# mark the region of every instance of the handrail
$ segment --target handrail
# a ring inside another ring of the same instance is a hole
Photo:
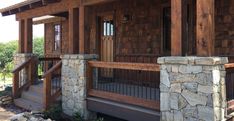
[[[226,69],[234,68],[234,63],[229,63],[224,65]]]
[[[32,58],[29,59],[23,63],[19,66],[15,68],[12,72],[13,73],[15,73],[21,70],[32,61]]]
[[[34,69],[35,71],[36,62],[34,57],[32,57],[28,59],[19,66],[12,71],[13,75],[13,86],[12,91],[14,99],[15,98],[19,97],[22,91],[26,88],[33,84],[36,77],[35,76]],[[19,75],[20,77],[20,71],[24,69],[26,69],[27,75],[24,75],[28,77],[27,78],[26,83],[25,81],[23,85],[18,84],[23,80],[20,80]]]
[[[39,58],[39,61],[50,61],[57,60],[61,60],[61,58],[57,57],[43,57]]]
[[[45,77],[53,72],[62,66],[62,61],[59,61],[59,62],[45,73],[42,77],[42,78],[46,78]]]
[[[52,82],[52,77],[53,72],[58,71],[56,70],[61,69],[62,65],[62,61],[60,59],[60,61],[45,73],[42,77],[43,78],[45,78],[43,86],[44,90],[43,88],[44,96],[44,106],[46,110],[51,102],[52,103],[61,93],[61,88],[57,89],[55,93],[53,94],[51,93],[52,85],[53,87]]]
[[[88,61],[89,66],[93,67],[102,68],[120,69],[131,70],[135,70],[150,71],[158,71],[156,72],[160,71],[160,66],[157,64],[141,63],[134,63],[118,62],[110,62],[94,61]]]

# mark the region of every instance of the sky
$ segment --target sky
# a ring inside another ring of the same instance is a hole
[[[19,27],[18,23],[15,18],[15,15],[8,16],[2,17],[0,14],[0,42],[4,42],[3,43],[13,40],[18,40],[19,36]],[[43,37],[44,35],[44,25],[34,25],[33,28],[33,37]],[[8,6],[13,5],[20,2],[24,1],[26,0],[0,0],[0,9]]]

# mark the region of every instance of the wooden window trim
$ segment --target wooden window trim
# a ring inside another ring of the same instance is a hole
[[[60,23],[54,23],[53,26],[53,31],[54,33],[53,36],[54,34],[53,39],[53,53],[61,53],[62,51],[62,23],[58,22]],[[56,36],[55,27],[59,25],[60,27],[60,47],[56,50],[55,46]]]

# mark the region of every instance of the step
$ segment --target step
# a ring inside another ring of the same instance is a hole
[[[15,105],[22,108],[33,111],[44,111],[43,105],[40,104],[32,101],[21,98],[17,98],[19,99],[15,99],[14,102]]]
[[[21,97],[22,98],[28,100],[30,100],[37,103],[42,104],[43,104],[43,94],[38,93],[34,92],[27,91],[23,91]]]
[[[30,87],[28,91],[37,93],[42,94],[43,94],[43,86],[37,85],[34,85],[30,86]]]

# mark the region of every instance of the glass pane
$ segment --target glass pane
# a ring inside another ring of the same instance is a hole
[[[106,30],[106,21],[104,21],[103,24],[103,33],[104,31],[103,35],[106,36],[107,35]]]
[[[107,25],[107,36],[111,35],[110,34],[110,22],[108,20]]]
[[[54,33],[55,31],[54,44],[54,49],[55,51],[59,49],[60,49],[61,45],[61,25],[55,25],[55,29]]]
[[[111,36],[115,35],[114,34],[114,25],[112,20],[111,23],[111,27],[110,25],[111,29],[110,27],[111,31],[110,29],[111,33]]]

